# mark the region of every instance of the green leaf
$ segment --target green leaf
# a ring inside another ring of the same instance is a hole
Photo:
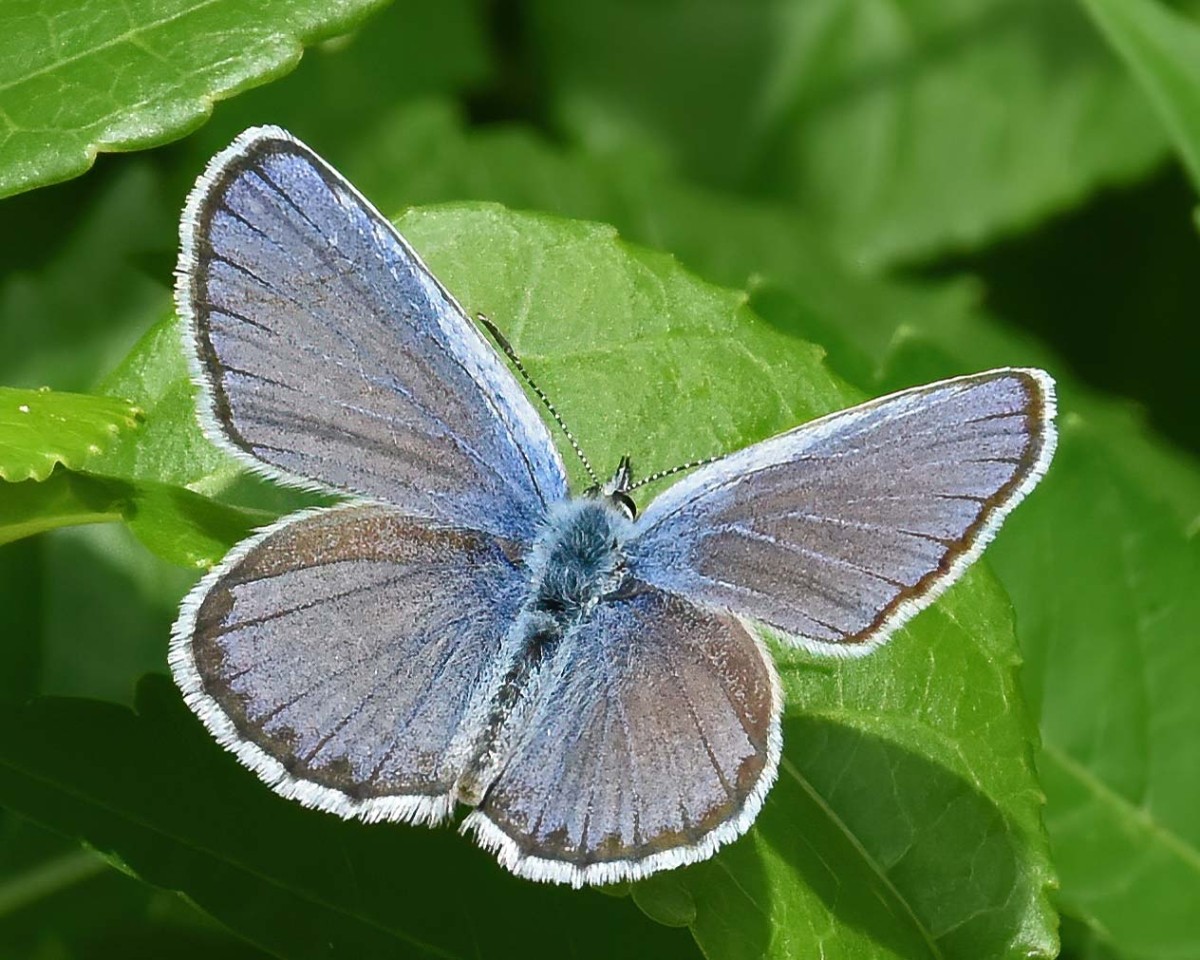
[[[233,456],[213,446],[204,436],[198,423],[196,392],[181,348],[182,338],[179,322],[173,314],[166,316],[147,330],[117,367],[100,382],[98,389],[105,394],[133,397],[145,413],[144,431],[132,442],[116,445],[92,463],[95,471],[117,477],[169,483],[203,493],[220,493],[246,470]]]
[[[7,813],[0,816],[0,953],[8,957],[50,956],[56,947],[63,954],[66,941],[75,946],[90,931],[110,921],[107,915],[126,906],[104,880],[111,875],[124,893],[130,893],[144,904],[146,896],[130,879],[115,875],[99,855]],[[73,908],[66,917],[60,912],[68,903]]]
[[[42,693],[84,696],[131,703],[136,680],[147,672],[166,670],[166,639],[182,598],[196,578],[197,571],[166,564],[146,550],[122,523],[68,527],[0,547],[0,583],[4,584],[3,625],[4,670],[0,672],[0,698],[22,702]],[[7,523],[8,503],[1,495],[24,488],[38,493],[70,480],[73,485],[98,483],[94,478],[57,473],[48,482],[7,485],[0,489],[0,513]],[[106,520],[120,519],[126,506],[123,496]],[[103,493],[108,493],[111,481],[100,484]],[[222,542],[218,555],[227,548]]]
[[[827,956],[982,956],[1054,955],[1053,919],[1043,891],[1050,874],[1038,819],[1039,794],[1028,760],[1033,731],[1015,707],[1015,653],[1006,603],[987,576],[974,575],[880,655],[855,663],[828,664],[781,653],[789,710],[784,771],[751,837],[711,862],[653,881],[634,895],[651,915],[688,916],[687,899],[695,905],[694,932],[706,952],[728,956],[804,954],[819,940]],[[497,319],[597,465],[611,465],[625,452],[645,471],[701,455],[730,450],[852,401],[853,396],[826,374],[817,350],[760,322],[745,308],[743,295],[697,283],[667,257],[624,246],[604,227],[510,214],[498,208],[455,208],[407,213],[399,225],[464,306]],[[620,337],[611,333],[613,318],[620,318]],[[966,848],[975,866],[964,874]]]
[[[170,316],[151,328],[101,386],[113,393],[135,397],[138,407],[103,396],[72,396],[30,391],[7,391],[18,399],[68,397],[76,402],[67,409],[135,410],[143,429],[115,438],[104,435],[109,447],[88,449],[85,476],[59,470],[44,483],[25,482],[0,486],[0,544],[62,526],[122,520],[147,547],[168,562],[193,569],[206,569],[218,560],[232,543],[282,514],[335,499],[281,488],[248,473],[243,465],[208,442],[199,429],[194,388],[181,352],[177,320]],[[47,430],[32,431],[25,446],[48,462],[61,448]],[[6,426],[0,409],[0,431]],[[0,459],[9,448],[0,446]],[[0,388],[0,404],[6,393]]]
[[[1035,732],[1022,709],[1014,678],[1015,646],[1006,603],[987,573],[976,571],[875,658],[833,665],[779,650],[789,701],[784,772],[751,834],[706,864],[662,876],[634,889],[635,900],[652,916],[689,924],[704,950],[714,956],[782,956],[822,948],[828,957],[1051,957],[1056,947],[1045,888],[1051,878],[1030,755]],[[744,294],[698,282],[667,256],[627,246],[606,226],[512,213],[495,206],[459,206],[407,213],[399,226],[469,311],[484,311],[500,322],[598,465],[611,466],[625,452],[644,470],[740,446],[857,399],[822,364],[820,350],[764,324],[746,308]],[[234,886],[228,869],[205,866],[182,877],[165,869],[175,858],[134,831],[102,834],[85,812],[54,803],[55,824],[110,850],[151,882],[180,887],[215,916],[258,943],[303,957],[312,922],[329,924],[326,939],[363,950],[361,926],[305,903],[301,921],[294,892]],[[430,935],[424,900],[410,914],[389,898],[385,929],[457,952],[462,925],[444,914],[455,903],[493,902],[493,887],[507,891],[512,915],[546,917],[545,888],[515,880],[459,838],[418,830],[337,825],[338,835],[310,833],[313,850],[351,844],[352,865],[368,845],[388,849],[390,860],[419,864],[423,877],[444,867],[459,885],[456,896],[437,895],[443,926]],[[267,828],[248,811],[269,803],[273,817],[298,818],[313,832],[332,821],[283,805],[245,773],[241,789],[198,766],[193,747],[177,793],[197,796],[207,815],[203,848],[225,858],[246,856],[226,824],[213,822],[219,811],[234,811],[249,831]],[[143,449],[127,461],[143,473],[168,460],[155,453],[153,396],[173,381],[136,358],[125,366],[151,387]],[[32,759],[59,749],[45,743],[13,763],[13,803],[39,817],[50,799],[27,793],[32,780],[53,778]],[[343,867],[297,868],[284,857],[289,884],[342,886]],[[160,329],[135,353],[142,358],[178,349],[178,338]],[[124,726],[109,733],[125,755],[147,753]],[[563,903],[588,905],[601,898],[569,893]],[[178,478],[210,475],[177,465]],[[222,755],[212,768],[234,768],[234,760]],[[246,910],[266,897],[273,910]],[[68,707],[48,703],[51,718]],[[154,729],[170,727],[154,715]]]
[[[1059,960],[1119,960],[1119,955],[1112,951],[1111,947],[1092,930],[1077,922],[1065,918],[1061,930],[1063,948]]]
[[[988,556],[1014,600],[1027,667],[1022,676],[1024,688],[1038,714],[1043,748],[1037,762],[1047,797],[1046,821],[1061,883],[1060,907],[1121,955],[1166,960],[1194,955],[1200,947],[1188,904],[1200,903],[1200,843],[1191,801],[1200,791],[1200,768],[1178,753],[1200,727],[1200,702],[1190,693],[1200,682],[1200,640],[1192,584],[1198,575],[1195,533],[1200,512],[1200,472],[1194,459],[1169,449],[1147,432],[1143,418],[1060,375],[1060,420],[1064,428],[1055,464],[1036,496],[1013,517]],[[838,339],[847,369],[866,373],[880,391],[973,369],[1008,364],[1035,364],[1061,370],[1055,358],[970,309],[915,315],[899,327],[877,314],[845,312]],[[805,314],[789,309],[803,329]]]
[[[16,544],[0,545],[0,583],[4,583],[5,597],[3,620],[6,639],[2,649],[3,668],[0,672],[0,699],[17,700],[27,699],[36,693],[42,658],[43,583],[39,568],[44,538],[33,538]]]
[[[1167,960],[1195,955],[1200,945],[1188,905],[1200,902],[1200,840],[1191,802],[1200,790],[1200,769],[1181,753],[1200,727],[1200,702],[1189,692],[1200,684],[1200,636],[1193,584],[1198,574],[1196,531],[1200,517],[1200,470],[1195,460],[1170,449],[1149,434],[1142,418],[1060,376],[1060,420],[1064,428],[1055,464],[1038,494],[1013,517],[988,554],[1014,600],[1027,664],[1023,685],[1039,717],[1043,747],[1038,763],[1047,797],[1046,821],[1061,881],[1060,907],[1120,955]],[[848,368],[871,372],[877,391],[1003,363],[1060,367],[1045,351],[970,310],[916,317],[898,328],[876,315],[847,313],[839,334]]]
[[[1185,753],[1200,725],[1200,701],[1191,693],[1200,683],[1200,637],[1194,589],[1199,571],[1196,532],[1200,527],[1200,464],[1156,440],[1129,410],[1060,377],[1061,442],[1054,466],[1036,497],[1013,518],[988,554],[1015,603],[1023,652],[1029,661],[1023,685],[1039,716],[1043,747],[1038,763],[1047,797],[1046,820],[1062,885],[1059,905],[1119,955],[1166,960],[1196,955],[1200,942],[1189,905],[1200,902],[1200,838],[1193,803],[1200,790],[1200,770]],[[845,343],[863,351],[862,367],[875,369],[877,390],[940,377],[959,370],[1006,364],[1058,365],[1042,349],[965,310],[955,318],[929,316],[896,330],[868,315],[848,316],[841,332]]]
[[[247,474],[245,468],[203,438],[196,419],[194,391],[181,353],[177,322],[172,316],[153,327],[104,384],[119,396],[128,391],[138,406],[104,396],[77,396],[36,391],[0,391],[0,405],[9,394],[14,411],[28,405],[34,417],[39,398],[46,398],[44,421],[81,447],[94,434],[108,449],[88,441],[85,475],[58,470],[44,484],[30,482],[0,485],[0,544],[67,525],[124,520],[135,535],[164,560],[190,568],[207,568],[222,556],[231,543],[287,511],[329,500],[278,488]],[[24,447],[12,446],[12,457],[22,450],[49,471],[54,462],[79,463],[82,457],[63,456],[63,446],[48,427],[13,438],[24,441]],[[104,415],[134,417],[145,428],[114,437]],[[231,503],[219,503],[206,494],[224,492]],[[0,458],[8,456],[9,447],[0,445]],[[7,425],[0,409],[0,432]],[[0,459],[0,475],[8,460]]]
[[[651,152],[700,181],[794,204],[795,214],[828,234],[852,261],[870,267],[975,245],[1072,205],[1102,184],[1127,181],[1144,173],[1162,158],[1166,139],[1138,91],[1072,3],[1040,0],[924,0],[901,3],[794,0],[773,4],[723,0],[647,4],[626,0],[604,0],[570,5],[544,0],[534,6],[534,28],[557,117],[568,131],[597,152],[634,147]]]
[[[7,270],[0,284],[0,383],[31,388],[51,384],[57,389],[89,391],[97,378],[124,357],[148,323],[161,314],[167,301],[177,220],[176,199],[167,199],[160,179],[144,156],[125,159],[84,181],[0,201],[0,251]]]
[[[174,485],[144,481],[132,483],[123,479],[59,470],[45,482],[28,481],[0,486],[0,545],[59,527],[123,520],[147,547],[168,562],[195,569],[206,569],[222,557],[230,544],[277,517],[279,512],[224,504]]]
[[[487,20],[480,0],[440,0],[436,4],[416,0],[397,0],[371,18],[368,26],[335,43],[322,45],[307,55],[293,74],[219,104],[210,121],[181,144],[175,163],[186,181],[192,181],[216,152],[224,148],[246,127],[268,121],[284,127],[321,152],[332,151],[374,125],[381,111],[426,95],[485,89],[493,69]]]
[[[1059,455],[1045,490],[1014,523],[1014,535],[999,545],[994,561],[1017,605],[1028,655],[1027,684],[1040,711],[1043,744],[1038,766],[1049,801],[1046,813],[1066,908],[1120,955],[1166,960],[1200,955],[1195,907],[1200,901],[1200,824],[1196,816],[1200,769],[1195,760],[1195,732],[1200,729],[1200,703],[1195,694],[1200,675],[1200,539],[1182,529],[1158,498],[1148,475],[1130,472],[1105,450],[1108,424],[1102,417],[1081,413],[1066,417]]]
[[[23,390],[0,386],[0,479],[13,482],[30,479],[38,481],[46,479],[58,463],[69,468],[77,468],[111,444],[117,434],[137,427],[142,412],[123,400],[41,390]]]
[[[148,552],[123,525],[114,523],[58,530],[2,549],[23,554],[29,566],[23,578],[31,592],[36,619],[30,617],[30,632],[14,636],[8,646],[33,650],[36,661],[31,683],[13,699],[22,702],[40,694],[95,697],[123,704],[131,704],[137,680],[147,672],[166,670],[165,641],[181,600],[198,573],[166,564]]]
[[[382,4],[379,0],[300,0],[288,3],[243,3],[238,0],[134,0],[118,5],[83,5],[66,0],[9,0],[0,19],[0,197],[69,178],[89,169],[98,151],[124,151],[156,145],[190,131],[208,116],[214,102],[289,71],[298,61],[305,45],[349,30]]]
[[[0,797],[5,805],[87,842],[152,885],[183,891],[193,902],[272,955],[294,958],[429,956],[450,957],[558,955],[605,958],[637,952],[655,956],[687,956],[692,951],[685,935],[646,921],[626,902],[596,893],[533,885],[504,874],[486,856],[452,831],[352,823],[310,811],[275,796],[213,743],[166,680],[150,676],[141,687],[137,711],[95,701],[46,698],[26,707],[0,707]]]
[[[0,485],[0,544],[7,543],[58,527],[117,521],[122,518],[128,493],[127,488],[113,485],[102,480],[66,471],[58,471],[45,482],[30,480],[20,483]]]
[[[1125,61],[1157,111],[1183,160],[1196,187],[1200,190],[1200,24],[1193,20],[1152,0],[1083,0],[1083,4],[1112,45]]]
[[[9,814],[0,818],[0,955],[9,958],[169,957],[173,960],[205,960],[214,956],[232,960],[264,960],[264,955],[243,942],[237,941],[180,897],[147,886],[111,867],[99,854]]]
[[[567,216],[613,223],[630,240],[674,253],[690,269],[714,282],[751,291],[751,304],[761,317],[786,334],[800,334],[825,348],[840,375],[865,387],[877,384],[879,353],[885,352],[896,331],[933,324],[951,329],[973,310],[978,294],[960,283],[933,288],[870,278],[848,269],[830,249],[826,238],[786,211],[692,186],[627,157],[598,158],[576,151],[559,151],[524,127],[502,127],[467,133],[455,108],[438,99],[403,106],[356,143],[347,144],[345,170],[358,183],[373,185],[368,194],[383,211],[465,197],[498,201],[511,207],[541,209]],[[507,318],[494,317],[503,327]]]
[[[58,430],[69,440],[79,434],[78,447],[92,435],[83,429],[92,421],[99,426],[92,430],[108,447],[88,443],[85,475],[58,470],[44,483],[29,482],[0,485],[0,544],[61,526],[123,520],[142,542],[166,561],[193,569],[210,567],[238,539],[285,512],[330,499],[280,489],[251,475],[227,454],[214,448],[203,436],[196,420],[194,391],[180,349],[177,321],[172,316],[154,326],[104,383],[119,396],[126,391],[137,399],[138,407],[103,396],[83,396],[0,389],[0,404],[11,394],[17,411],[27,405],[34,416],[38,399],[46,397],[48,424],[72,418]],[[61,455],[63,445],[49,429],[39,429],[24,437],[25,447],[12,446],[13,456],[23,449],[39,463],[78,463],[80,459]],[[134,412],[144,428],[115,438],[101,414],[112,413],[132,418]],[[219,503],[206,494],[223,493],[231,503]],[[0,445],[0,458],[7,456],[10,447]],[[7,426],[0,408],[0,432]],[[0,459],[0,475],[7,460]]]
[[[1193,812],[1200,779],[1189,748],[1200,725],[1200,703],[1191,692],[1200,682],[1200,620],[1193,584],[1200,573],[1200,470],[1195,460],[1171,450],[1147,435],[1143,420],[1067,381],[1061,384],[1062,436],[1055,464],[1036,498],[1015,515],[989,554],[1016,605],[1026,657],[1025,688],[1039,716],[1043,744],[1038,763],[1047,797],[1046,820],[1062,884],[1060,904],[1101,942],[1121,955],[1165,959],[1194,956],[1200,945],[1190,905],[1200,901],[1200,832]],[[889,385],[938,376],[966,365],[1045,362],[1042,352],[976,317],[942,328],[911,329],[883,350],[878,366]]]
[[[497,206],[456,206],[406,212],[397,225],[470,313],[483,312],[498,323],[603,473],[614,469],[621,454],[630,454],[639,472],[730,449],[848,402],[853,394],[838,384],[822,366],[820,348],[782,335],[757,321],[746,307],[746,294],[700,283],[667,255],[626,247],[611,226],[519,215]],[[589,483],[578,462],[560,437],[567,469],[580,490]],[[737,391],[738,404],[722,404],[724,390]],[[620,322],[620,337],[608,324]],[[763,369],[768,356],[776,369]],[[684,405],[679,391],[689,388]]]
[[[1040,364],[1059,374],[1065,437],[1048,481],[1012,519],[988,553],[1016,601],[1023,649],[1033,664],[1022,676],[1035,705],[1049,700],[1072,720],[1069,735],[1045,722],[1043,768],[1062,750],[1078,770],[1073,784],[1061,775],[1048,778],[1048,822],[1063,869],[1060,904],[1084,926],[1133,955],[1183,957],[1197,953],[1195,938],[1153,909],[1125,910],[1120,893],[1130,882],[1129,837],[1147,856],[1138,858],[1138,889],[1167,906],[1179,895],[1200,901],[1195,844],[1164,839],[1188,836],[1193,822],[1167,806],[1151,805],[1135,818],[1143,794],[1112,773],[1137,761],[1105,727],[1108,703],[1138,731],[1147,756],[1169,758],[1200,724],[1193,695],[1143,697],[1149,677],[1173,673],[1193,687],[1200,685],[1200,647],[1184,591],[1153,606],[1154,593],[1119,588],[1128,575],[1114,562],[1133,545],[1155,538],[1135,556],[1153,582],[1184,583],[1195,576],[1190,543],[1200,527],[1200,473],[1194,460],[1161,444],[1128,408],[1078,388],[1055,357],[979,312],[977,286],[961,282],[936,287],[864,280],[846,272],[799,223],[767,208],[693,189],[644,168],[557,151],[520,129],[465,134],[442,105],[408,109],[361,149],[361,168],[390,171],[395,194],[410,189],[425,201],[464,194],[614,221],[632,237],[677,251],[693,269],[732,284],[752,278],[752,306],[781,330],[804,333],[828,347],[830,363],[844,376],[875,392],[1001,364]],[[1195,765],[1184,761],[1148,767],[1145,797],[1196,795]],[[1083,806],[1094,834],[1072,826],[1071,814]],[[1119,653],[1136,649],[1146,655],[1142,669],[1123,661]],[[1134,627],[1145,622],[1154,632],[1153,644],[1141,642]],[[1040,515],[1055,535],[1039,530]]]

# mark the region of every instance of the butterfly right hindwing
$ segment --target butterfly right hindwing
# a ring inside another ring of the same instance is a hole
[[[701,859],[748,829],[776,775],[780,751],[781,690],[771,661],[763,646],[734,617],[702,610],[691,603],[644,584],[630,584],[623,599],[603,603],[565,638],[547,679],[540,685],[521,729],[515,732],[509,759],[479,807],[464,824],[511,869],[525,877],[581,884],[615,882]]]

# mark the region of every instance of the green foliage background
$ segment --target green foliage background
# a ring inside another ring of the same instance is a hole
[[[5,0],[0,14],[0,498],[0,958],[527,956],[946,958],[1056,957],[1097,960],[1188,960],[1200,955],[1200,481],[1191,332],[1200,298],[1194,191],[1200,180],[1200,7],[1157,0],[528,0],[261,2]],[[778,650],[788,701],[782,775],[753,831],[710,861],[622,889],[574,892],[515,880],[452,831],[348,824],[277,799],[209,740],[164,675],[168,626],[187,586],[247,531],[314,499],[253,479],[199,435],[170,300],[178,209],[204,162],[247,124],[286,125],[334,163],[396,222],[467,309],[488,312],[505,330],[601,467],[630,452],[644,469],[738,447],[864,396],[1001,364],[1041,364],[1060,380],[1062,445],[1051,472],[971,574],[874,657],[834,664]]]

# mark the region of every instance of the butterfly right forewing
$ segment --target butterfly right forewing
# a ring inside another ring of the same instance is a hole
[[[1053,381],[1040,370],[1002,369],[915,388],[825,417],[726,457],[700,469],[650,504],[629,547],[631,570],[660,588],[769,626],[798,644],[833,655],[859,654],[878,646],[899,624],[933,600],[977,556],[1007,514],[1044,474],[1055,446]]]

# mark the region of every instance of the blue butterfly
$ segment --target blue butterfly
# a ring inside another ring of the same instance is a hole
[[[786,643],[841,657],[869,652],[955,580],[1047,468],[1055,444],[1053,381],[1039,369],[1000,369],[911,389],[820,419],[697,468],[636,515],[627,459],[609,482],[573,496],[549,430],[504,362],[396,230],[337,172],[281,128],[249,129],[212,161],[186,202],[176,295],[207,434],[257,471],[287,482],[355,495],[343,505],[290,515],[236,546],[186,597],[173,632],[170,665],[187,702],[215,737],[273,789],[310,807],[368,821],[441,822],[468,805],[463,827],[519,876],[577,885],[632,879],[705,858],[749,829],[776,775],[781,751],[779,679],[760,637],[764,627]]]

